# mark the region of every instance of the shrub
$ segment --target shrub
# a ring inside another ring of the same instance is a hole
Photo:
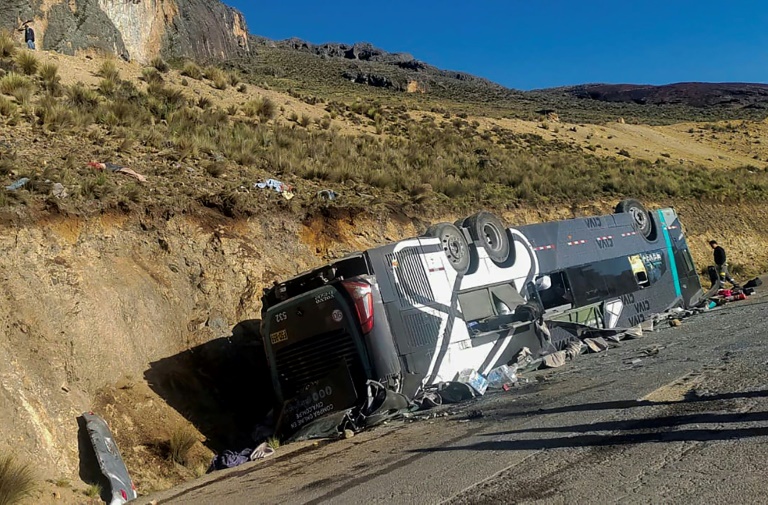
[[[104,79],[106,79],[117,82],[120,78],[118,69],[114,61],[109,59],[103,62],[100,68],[96,74]]]
[[[229,84],[228,76],[223,70],[217,67],[210,66],[205,69],[205,77],[211,81],[212,81],[213,86],[217,89],[223,90],[227,88]]]
[[[14,63],[17,68],[25,75],[34,75],[37,71],[39,64],[37,57],[30,51],[24,50],[26,51],[21,51],[16,55]]]
[[[83,491],[84,495],[90,498],[95,499],[100,497],[102,492],[102,488],[100,484],[92,484],[87,488]]]
[[[246,102],[243,106],[243,112],[250,117],[258,117],[269,120],[275,116],[276,111],[276,107],[273,101],[265,97],[259,97],[259,98]]]
[[[0,31],[0,58],[7,58],[12,57],[15,53],[17,47],[12,35],[8,31],[2,30],[4,31]]]
[[[16,105],[7,98],[1,95],[0,96],[0,116],[4,116],[7,117],[12,115],[16,110]]]
[[[241,93],[246,93],[248,90],[248,86],[244,83],[242,83],[238,86],[237,91]]]
[[[164,81],[163,77],[157,69],[153,67],[142,68],[142,74],[141,79],[149,84],[156,83],[162,84]]]
[[[199,80],[203,77],[203,73],[200,67],[196,64],[192,62],[188,62],[184,64],[181,73],[181,75],[192,78],[192,79]]]
[[[182,465],[187,465],[189,452],[197,441],[197,437],[194,431],[189,428],[183,427],[175,429],[171,435],[169,442],[169,456],[172,461]]]
[[[39,70],[39,74],[43,82],[44,87],[47,91],[52,92],[58,88],[60,82],[60,78],[58,74],[58,66],[53,63],[44,63]]]
[[[28,89],[31,94],[33,83],[26,77],[18,73],[10,72],[0,79],[0,93],[15,96],[21,89]]]
[[[69,126],[73,124],[73,118],[71,110],[65,105],[60,103],[54,98],[49,96],[42,100],[36,109],[35,113],[39,119],[40,124],[51,131],[58,131],[65,127]]]
[[[202,96],[198,99],[197,104],[197,106],[202,109],[206,110],[212,107],[213,103],[209,98]]]
[[[164,73],[169,70],[169,65],[162,57],[158,56],[151,60],[150,65],[159,72]]]
[[[0,458],[0,505],[10,505],[19,501],[26,496],[30,495],[36,486],[36,481],[31,467],[27,464],[17,462],[13,456],[9,455],[2,455]]]
[[[280,439],[276,437],[269,437],[267,441],[267,445],[274,450],[276,450],[280,447],[281,443]]]
[[[81,83],[77,83],[66,88],[65,95],[68,102],[72,105],[80,108],[89,109],[95,108],[99,103],[99,96],[94,90],[87,88]]]
[[[112,79],[108,78],[103,78],[99,83],[97,88],[99,92],[103,95],[107,97],[112,97],[116,93],[118,86],[118,82]]]

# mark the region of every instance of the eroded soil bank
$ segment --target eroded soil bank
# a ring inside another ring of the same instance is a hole
[[[247,403],[260,396],[247,382],[253,364],[243,360],[244,378],[216,392],[205,386],[215,380],[217,357],[227,353],[227,338],[238,323],[259,318],[261,291],[274,280],[284,278],[343,254],[422,232],[428,223],[460,217],[355,214],[338,209],[303,218],[279,214],[237,221],[212,214],[148,217],[125,214],[108,214],[90,218],[55,216],[10,220],[3,225],[0,248],[5,259],[0,265],[0,281],[5,300],[0,309],[0,424],[0,447],[34,463],[40,478],[51,480],[38,493],[76,494],[89,478],[79,459],[77,415],[93,408],[109,421],[141,494],[166,487],[204,472],[212,450],[227,442],[212,426],[240,427],[250,421],[220,410],[222,397]],[[699,269],[711,262],[706,241],[713,237],[727,248],[735,275],[743,279],[768,267],[768,217],[762,205],[721,205],[679,201],[676,207],[683,221]],[[615,201],[575,208],[523,209],[501,213],[510,225],[610,211]],[[186,466],[170,463],[166,447],[173,432],[191,426],[203,444],[195,445]],[[56,487],[63,479],[73,484]]]

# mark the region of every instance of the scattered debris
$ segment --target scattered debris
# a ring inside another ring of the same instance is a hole
[[[472,419],[478,419],[484,417],[484,413],[480,410],[470,410],[467,414],[467,419],[471,420]]]
[[[30,179],[26,177],[24,177],[19,179],[13,183],[5,187],[5,189],[11,191],[15,191],[22,188],[23,187],[30,181]]]
[[[89,162],[87,165],[100,171],[108,170],[112,172],[124,174],[134,178],[140,182],[145,182],[147,181],[146,177],[142,175],[127,167],[126,167],[112,163],[93,162]]]
[[[488,380],[480,374],[475,369],[463,369],[458,375],[457,382],[467,384],[473,388],[479,395],[483,395],[488,387]]]
[[[458,382],[446,382],[439,384],[437,391],[442,400],[442,403],[459,403],[463,401],[469,400],[475,397],[475,393],[473,388],[470,385]]]
[[[235,467],[241,465],[250,461],[250,457],[254,450],[247,448],[237,452],[226,449],[221,455],[215,455],[206,473],[210,473],[214,471]]]
[[[254,187],[260,189],[264,189],[268,188],[273,190],[283,195],[284,198],[288,200],[294,198],[293,187],[281,181],[274,179],[270,178],[263,182],[254,183]]]
[[[495,388],[502,388],[506,385],[517,383],[517,374],[516,376],[517,365],[513,364],[512,366],[502,365],[490,371],[487,377],[488,387]]]
[[[650,348],[645,349],[642,351],[644,356],[649,357],[658,355],[660,351],[666,348],[665,346],[659,346],[657,345]]]
[[[275,453],[275,449],[269,445],[267,441],[263,442],[253,450],[249,457],[249,460],[253,461],[271,456]]]
[[[322,190],[317,193],[317,196],[319,199],[331,201],[337,199],[338,195],[335,191],[331,190]]]
[[[672,327],[678,327],[682,325],[682,323],[680,319],[672,319],[669,321],[669,325]]]
[[[543,358],[543,363],[545,367],[550,368],[556,368],[564,366],[566,362],[566,351],[557,351],[557,352],[545,355]]]
[[[577,356],[586,352],[587,346],[580,340],[576,340],[570,342],[565,350],[567,358],[573,360]]]
[[[595,338],[585,338],[583,341],[589,348],[592,352],[598,353],[607,350],[609,346],[607,342],[601,337],[597,337]]]
[[[66,198],[70,195],[69,194],[66,188],[60,183],[55,183],[52,188],[52,194],[57,198],[62,199]]]

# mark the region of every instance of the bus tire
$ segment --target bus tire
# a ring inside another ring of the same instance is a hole
[[[506,228],[497,216],[487,212],[482,211],[466,218],[463,223],[463,226],[468,229],[470,235],[475,242],[479,242],[493,262],[500,265],[506,265],[510,259],[511,251],[511,243]]]
[[[638,200],[634,199],[626,199],[619,202],[615,209],[615,213],[627,213],[631,215],[633,227],[645,238],[650,241],[656,240],[657,236],[657,229],[655,221],[652,216]]]
[[[454,269],[460,274],[465,274],[469,269],[471,261],[468,244],[461,230],[451,223],[439,223],[431,226],[427,229],[425,235],[439,239],[446,256]]]

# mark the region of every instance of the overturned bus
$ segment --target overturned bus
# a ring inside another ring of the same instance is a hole
[[[325,414],[349,408],[366,395],[365,384],[371,378],[410,398],[425,387],[454,379],[464,369],[474,369],[483,374],[512,360],[525,346],[535,354],[546,353],[534,320],[569,321],[601,328],[618,328],[638,325],[651,316],[676,307],[691,308],[703,294],[678,216],[670,207],[649,212],[637,200],[620,201],[614,214],[505,228],[494,215],[484,211],[457,222],[432,225],[424,235],[359,252],[275,285],[263,294],[262,333],[276,398],[282,405],[286,430],[294,431]]]

